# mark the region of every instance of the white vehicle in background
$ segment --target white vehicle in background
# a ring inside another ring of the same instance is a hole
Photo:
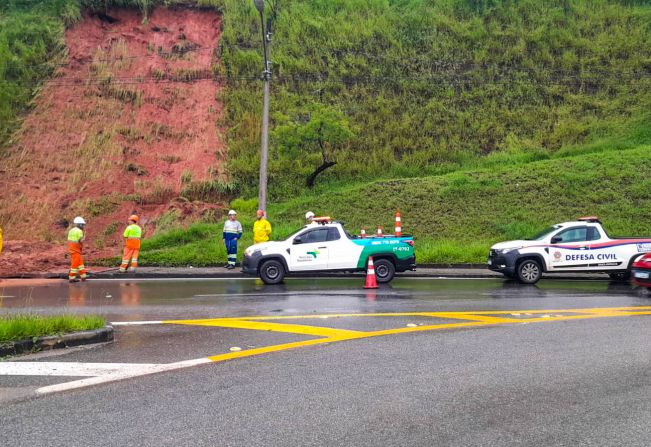
[[[532,284],[538,282],[544,272],[567,273],[585,272],[598,273],[608,273],[614,279],[626,279],[630,274],[632,264],[645,253],[651,252],[651,238],[635,237],[614,239],[609,237],[597,217],[584,217],[577,220],[554,225],[531,239],[502,242],[491,246],[488,258],[488,268],[524,283]]]

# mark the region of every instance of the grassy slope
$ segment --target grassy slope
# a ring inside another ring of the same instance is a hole
[[[272,108],[275,121],[286,120],[306,102],[319,102],[346,112],[358,137],[338,153],[339,166],[325,175],[315,191],[301,191],[302,178],[315,166],[315,153],[286,153],[278,141],[272,141],[271,197],[287,200],[269,209],[277,235],[284,235],[301,223],[305,209],[333,215],[355,226],[381,224],[391,229],[394,209],[401,207],[405,230],[417,235],[419,261],[481,261],[491,241],[522,236],[549,223],[588,213],[600,213],[614,232],[647,232],[642,214],[649,209],[643,193],[648,187],[649,117],[641,114],[651,106],[649,77],[631,81],[631,72],[648,71],[651,58],[650,8],[647,1],[572,0],[472,1],[317,0],[280,2],[273,50],[276,78]],[[48,64],[57,58],[63,23],[78,19],[79,4],[103,6],[102,0],[12,0],[0,8],[0,92],[12,92],[2,99],[3,142],[27,107],[35,85],[52,71]],[[231,168],[244,193],[253,195],[256,183],[260,99],[250,92],[261,84],[241,79],[260,75],[259,23],[250,2],[235,0],[199,0],[198,4],[225,9],[222,54],[226,76]],[[189,229],[155,237],[143,244],[143,263],[204,265],[225,260],[217,224],[196,224]],[[111,5],[139,6],[177,3],[173,0],[108,0]],[[327,75],[331,80],[315,82],[304,77],[295,82],[288,81],[293,74]],[[256,203],[240,201],[233,205],[252,216]],[[368,182],[374,178],[425,176],[432,177]],[[240,219],[249,229],[253,220]],[[421,79],[434,72],[437,79]]]
[[[403,231],[415,235],[418,262],[483,262],[489,246],[496,241],[526,237],[550,224],[573,219],[581,215],[599,215],[612,235],[651,235],[651,225],[647,218],[651,205],[651,168],[650,145],[641,145],[632,149],[612,150],[508,166],[462,171],[431,177],[380,181],[340,188],[319,194],[300,196],[270,209],[275,238],[280,238],[301,225],[306,209],[329,215],[344,221],[353,233],[363,226],[369,229],[381,224],[387,233],[393,228],[393,215],[398,207],[402,213]],[[141,257],[144,263],[208,265],[225,261],[225,254],[221,246],[219,228],[215,225],[197,224],[188,231],[176,230],[173,236],[162,235],[146,243]],[[250,245],[252,220],[241,219],[247,232],[242,245]],[[236,205],[254,215],[251,207],[240,201]]]
[[[63,50],[63,37],[64,21],[62,17],[69,17],[69,12],[62,1],[45,0],[40,3],[15,0],[0,3],[0,156],[2,147],[8,143],[12,133],[18,128],[21,116],[29,110],[30,101],[37,89],[39,82],[52,73]]]
[[[497,152],[547,157],[568,145],[582,145],[611,134],[651,106],[651,91],[648,72],[651,61],[651,8],[647,2],[594,0],[448,1],[316,0],[280,2],[272,47],[274,78],[272,85],[272,127],[306,120],[306,104],[317,103],[343,111],[356,135],[350,142],[332,150],[330,156],[340,162],[318,179],[321,189],[366,179],[416,177],[466,168],[487,154]],[[222,42],[222,60],[229,79],[226,100],[228,105],[230,169],[247,196],[256,194],[260,120],[260,38],[257,17],[245,1],[225,0],[225,21]],[[303,192],[306,176],[321,163],[320,155],[306,146],[297,151],[286,139],[272,133],[270,168],[270,196],[280,202]]]

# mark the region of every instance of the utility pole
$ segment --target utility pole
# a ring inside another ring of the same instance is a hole
[[[253,0],[255,6],[260,14],[263,46],[264,68],[262,75],[264,84],[263,95],[263,110],[261,136],[261,146],[260,161],[259,184],[258,208],[266,212],[267,204],[267,176],[268,154],[269,132],[269,111],[271,71],[269,59],[271,36],[270,21],[267,22],[267,26],[265,28],[264,15],[264,0]]]

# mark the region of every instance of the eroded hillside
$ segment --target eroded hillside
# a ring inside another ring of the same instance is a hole
[[[89,249],[91,256],[112,256],[118,253],[124,220],[132,211],[141,214],[147,231],[187,218],[221,212],[220,196],[226,179],[223,169],[226,153],[221,126],[222,105],[216,99],[220,88],[212,76],[218,62],[216,50],[220,35],[221,19],[217,13],[190,9],[161,9],[151,11],[146,24],[139,12],[132,10],[112,10],[107,14],[88,16],[67,31],[65,37],[68,55],[55,77],[44,85],[11,148],[9,157],[0,169],[0,211],[4,224],[5,250],[0,261],[0,273],[47,268],[65,263],[62,245],[70,221],[77,215],[83,215],[88,221]]]

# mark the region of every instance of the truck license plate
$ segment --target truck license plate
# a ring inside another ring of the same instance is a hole
[[[649,272],[636,271],[634,274],[635,278],[648,279],[649,277]]]

